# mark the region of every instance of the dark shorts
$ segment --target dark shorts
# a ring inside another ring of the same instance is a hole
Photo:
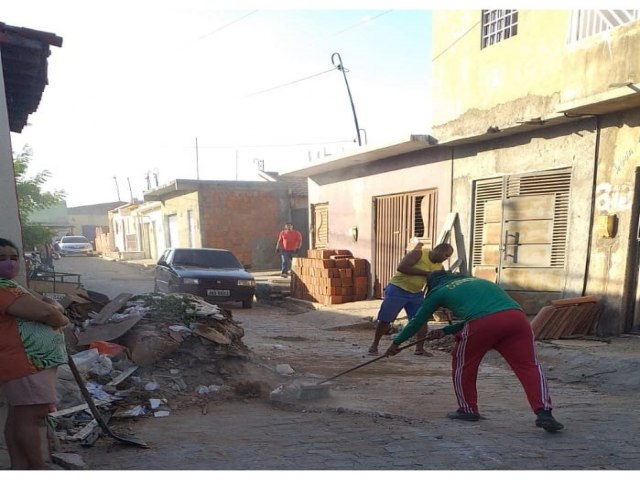
[[[423,292],[412,293],[404,290],[392,284],[388,284],[384,291],[383,300],[378,313],[377,320],[383,323],[389,323],[395,320],[402,309],[404,309],[409,320],[413,317],[424,301],[424,296]]]

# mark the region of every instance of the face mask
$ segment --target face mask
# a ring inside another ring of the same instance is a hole
[[[19,269],[19,265],[18,261],[14,260],[2,260],[0,263],[0,277],[8,279],[12,279],[18,275]]]

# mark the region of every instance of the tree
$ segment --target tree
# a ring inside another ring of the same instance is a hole
[[[50,240],[54,233],[46,227],[30,224],[29,219],[30,215],[35,211],[48,208],[64,200],[67,193],[63,190],[56,190],[52,192],[43,191],[42,187],[52,174],[48,170],[44,170],[31,177],[27,176],[29,164],[32,159],[32,149],[26,144],[20,153],[14,156],[13,160],[19,211],[21,217],[23,241],[27,247],[32,247]]]

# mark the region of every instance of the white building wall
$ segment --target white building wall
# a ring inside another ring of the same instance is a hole
[[[13,167],[13,155],[12,150],[4,81],[4,75],[2,71],[2,59],[0,54],[0,204],[2,207],[2,222],[0,222],[0,237],[5,238],[11,241],[23,252],[23,247],[17,197]],[[25,266],[23,258],[21,261],[21,273],[17,279],[21,284],[26,284]]]

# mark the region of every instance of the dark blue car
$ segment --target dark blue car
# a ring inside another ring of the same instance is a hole
[[[205,248],[170,248],[165,251],[156,264],[154,279],[154,291],[166,293],[187,293],[200,296],[210,303],[241,301],[243,308],[251,308],[253,304],[256,283],[254,278],[230,251],[221,249]]]

